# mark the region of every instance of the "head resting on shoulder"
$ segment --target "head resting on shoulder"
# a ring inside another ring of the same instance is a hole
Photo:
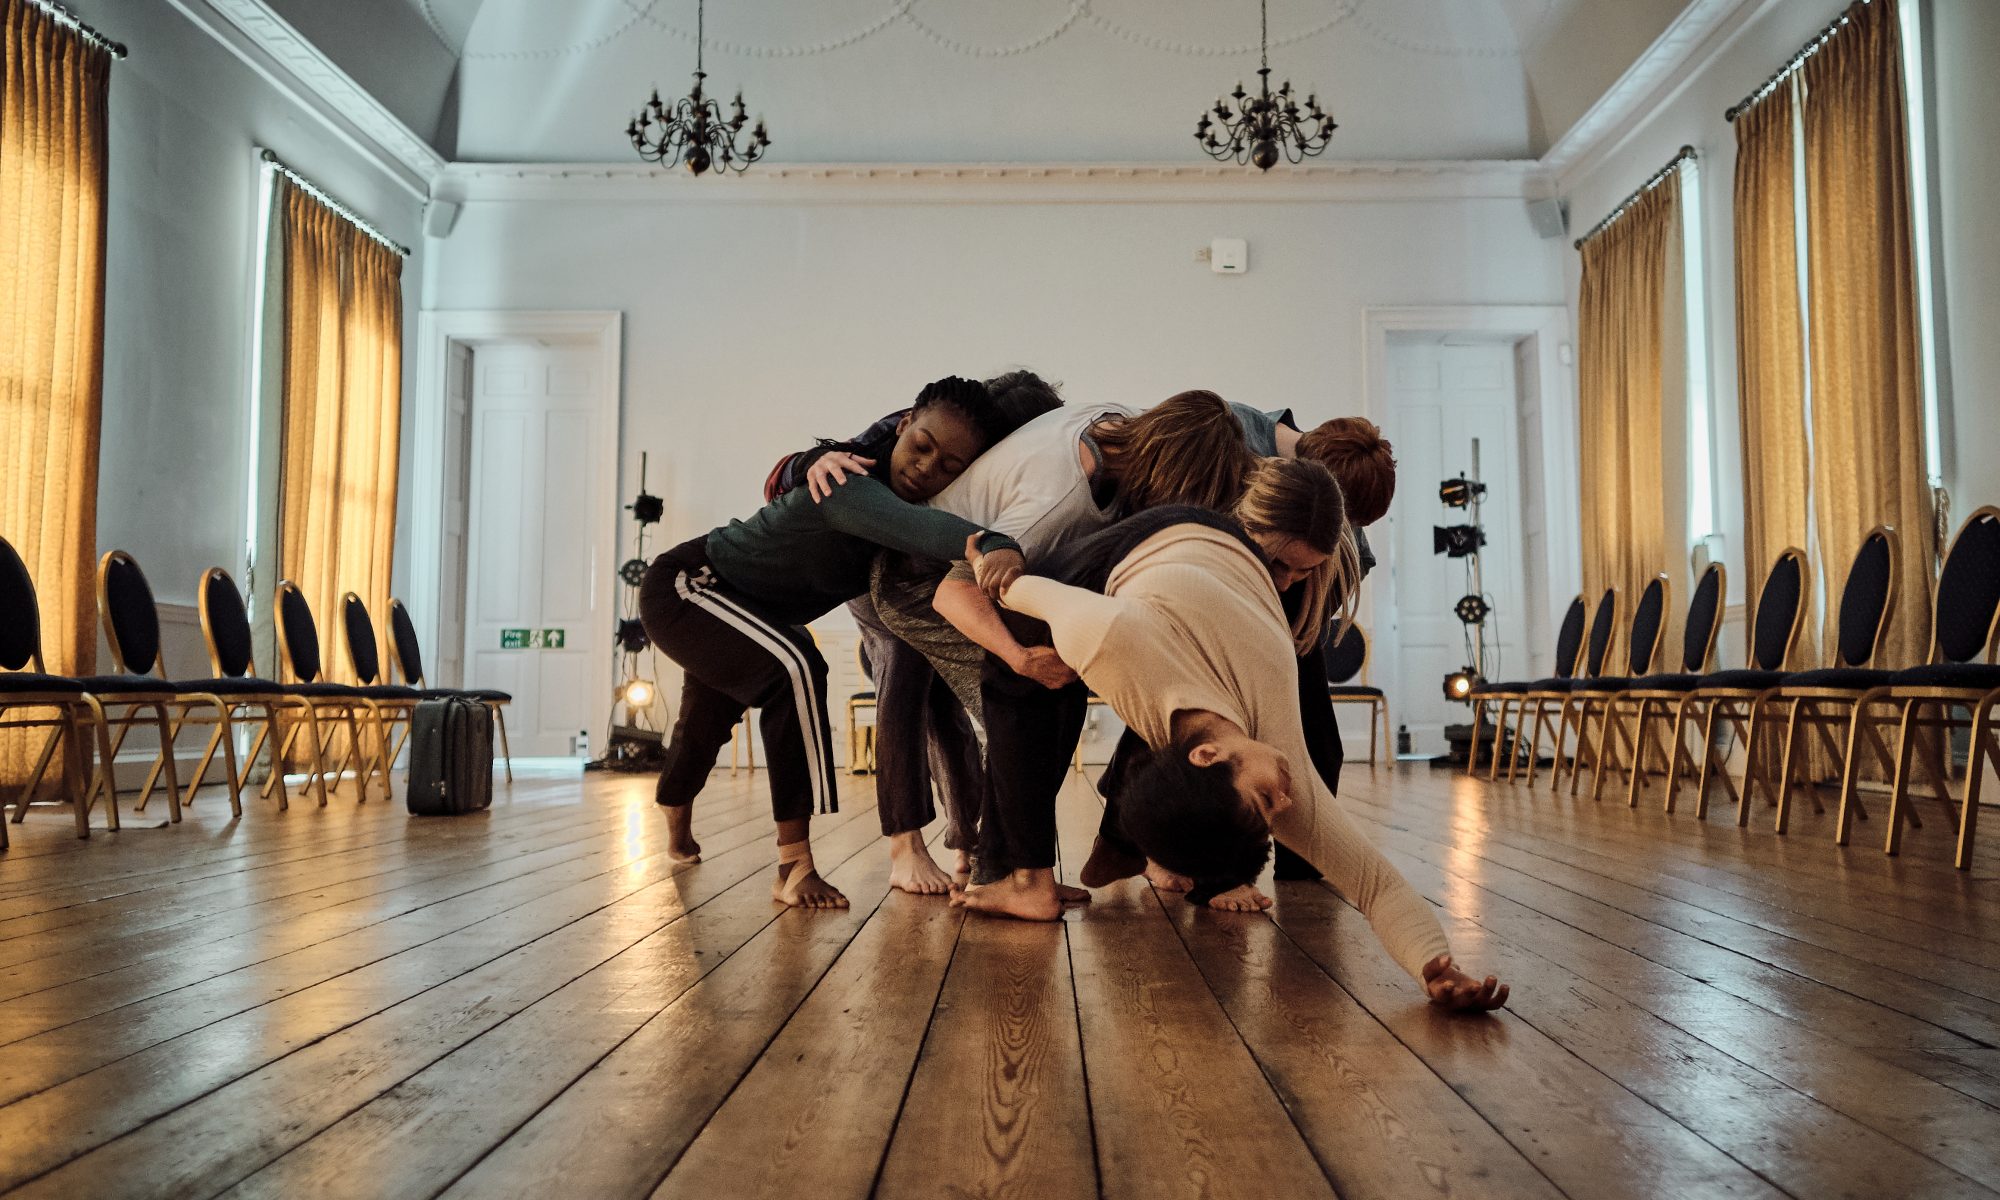
[[[1356,529],[1372,525],[1385,515],[1395,493],[1396,465],[1392,447],[1375,424],[1359,416],[1332,419],[1302,434],[1296,448],[1298,457],[1317,461],[1332,471],[1346,498],[1348,520]]]
[[[1017,369],[985,380],[985,385],[998,413],[1006,436],[1031,420],[1063,406],[1059,383],[1050,383],[1031,370]]]
[[[1350,619],[1358,593],[1359,563],[1341,487],[1327,468],[1308,457],[1256,460],[1233,514],[1263,552],[1275,587],[1281,595],[1295,587],[1303,589],[1291,626],[1295,649],[1303,655],[1325,632],[1334,595],[1342,596],[1341,633]]]
[[[886,481],[900,498],[911,503],[925,502],[954,480],[975,459],[1008,431],[984,384],[953,375],[925,385],[897,427],[897,439],[890,456]]]
[[[1241,426],[1222,399],[1212,391],[1184,391],[1130,418],[1100,423],[1092,432],[1117,480],[1117,506],[1120,516],[1167,504],[1187,504],[1227,513],[1237,499],[1254,458],[1244,444]]]

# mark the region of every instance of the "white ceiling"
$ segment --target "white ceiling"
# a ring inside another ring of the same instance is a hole
[[[1255,83],[1258,8],[1247,0],[714,0],[706,14],[709,88],[727,98],[738,89],[771,126],[773,162],[1020,162],[1200,160],[1191,132],[1203,108],[1239,79]],[[1316,92],[1341,125],[1327,156],[1352,159],[1511,159],[1538,157],[1643,53],[1690,0],[1270,0],[1272,78]],[[447,158],[491,161],[618,161],[632,155],[622,127],[653,87],[672,97],[687,91],[694,66],[695,0],[267,0],[270,5]]]

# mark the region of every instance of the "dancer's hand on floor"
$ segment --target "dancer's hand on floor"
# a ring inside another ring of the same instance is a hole
[[[807,484],[810,494],[817,504],[831,495],[833,487],[846,482],[848,474],[865,475],[877,460],[837,450],[826,452],[807,469]]]
[[[1450,954],[1438,957],[1425,964],[1423,970],[1425,989],[1433,1004],[1454,1011],[1489,1011],[1503,1007],[1508,1001],[1509,987],[1492,976],[1476,979],[1457,969]]]
[[[986,530],[968,536],[966,547],[966,560],[973,569],[977,586],[996,604],[1000,603],[1004,592],[1025,570],[1025,560],[1019,550],[1003,549],[987,553],[981,551],[978,544]]]
[[[1052,691],[1077,682],[1079,675],[1064,662],[1052,647],[1025,647],[1017,660],[1009,664],[1015,672]]]

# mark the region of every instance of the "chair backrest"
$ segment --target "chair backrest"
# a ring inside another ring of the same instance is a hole
[[[220,567],[207,569],[201,577],[198,600],[200,617],[214,674],[218,677],[238,678],[253,674],[254,666],[252,631],[245,603],[231,576]]]
[[[1878,652],[1895,607],[1899,581],[1898,540],[1893,528],[1878,525],[1867,535],[1850,568],[1842,593],[1838,616],[1838,636],[1834,666],[1859,667],[1868,664]]]
[[[1668,599],[1669,581],[1662,573],[1648,582],[1634,611],[1628,638],[1628,675],[1641,676],[1649,674],[1664,633],[1664,616]]]
[[[108,551],[100,561],[97,584],[99,615],[118,673],[150,676],[160,664],[160,639],[157,606],[151,589],[138,563],[123,550]]]
[[[1684,630],[1682,672],[1689,674],[1699,674],[1707,669],[1718,634],[1726,595],[1726,571],[1722,563],[1711,563],[1698,582],[1690,602]]]
[[[39,607],[32,579],[24,562],[9,542],[0,537],[0,670],[43,672],[39,636]]]
[[[1556,677],[1561,678],[1572,678],[1578,668],[1582,654],[1586,612],[1586,604],[1583,596],[1580,592],[1570,603],[1561,622],[1556,647]]]
[[[1325,656],[1326,680],[1329,685],[1343,685],[1354,679],[1361,671],[1366,661],[1368,647],[1366,636],[1358,625],[1349,624],[1344,634],[1329,646]]]
[[[378,642],[365,604],[356,593],[350,591],[343,594],[341,601],[341,613],[348,659],[357,681],[363,685],[376,685],[381,671]]]
[[[392,656],[401,673],[403,684],[422,687],[425,675],[420,646],[414,624],[404,604],[398,599],[392,598],[390,604],[390,636]]]
[[[1803,625],[1804,603],[1805,558],[1801,549],[1790,547],[1781,552],[1774,562],[1761,589],[1752,621],[1753,632],[1749,668],[1774,672],[1784,669]]]
[[[1937,589],[1933,626],[1933,661],[1964,663],[1975,659],[1984,649],[1990,656],[1996,633],[2000,633],[2000,508],[1989,506],[1973,511],[1955,535],[1946,556]]]
[[[1584,673],[1585,677],[1595,677],[1603,674],[1605,664],[1610,652],[1615,630],[1618,603],[1616,588],[1607,588],[1598,602],[1591,624]]]
[[[293,676],[301,683],[317,682],[321,673],[321,651],[316,625],[309,603],[295,583],[285,579],[277,585],[274,602],[276,622],[281,655]]]

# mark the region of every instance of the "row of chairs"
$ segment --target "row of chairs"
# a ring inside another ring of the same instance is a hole
[[[1961,870],[1970,866],[1984,765],[2000,762],[1994,710],[2000,703],[2000,507],[1974,511],[1954,536],[1936,583],[1930,652],[1924,665],[1885,664],[1882,645],[1901,592],[1898,535],[1886,525],[1871,530],[1846,575],[1826,667],[1801,671],[1786,670],[1809,610],[1807,557],[1797,547],[1784,550],[1772,565],[1750,616],[1749,660],[1741,670],[1711,670],[1726,594],[1726,572],[1719,563],[1706,568],[1691,598],[1678,670],[1654,674],[1670,591],[1665,575],[1648,582],[1630,619],[1624,675],[1609,674],[1620,600],[1614,588],[1601,595],[1584,636],[1585,597],[1572,599],[1559,630],[1556,676],[1542,680],[1485,684],[1475,688],[1471,773],[1480,767],[1478,742],[1487,716],[1497,717],[1496,743],[1512,716],[1511,744],[1493,747],[1487,776],[1513,781],[1522,765],[1532,786],[1545,732],[1554,738],[1553,783],[1576,793],[1584,770],[1593,774],[1592,799],[1601,798],[1607,769],[1625,771],[1628,805],[1636,806],[1656,760],[1665,778],[1665,810],[1672,813],[1683,775],[1696,773],[1696,817],[1706,817],[1711,779],[1720,779],[1736,804],[1737,825],[1747,825],[1753,796],[1761,794],[1775,810],[1775,831],[1787,832],[1792,793],[1804,783],[1816,809],[1824,811],[1807,778],[1810,746],[1819,745],[1841,773],[1835,840],[1845,846],[1855,818],[1867,819],[1856,785],[1871,762],[1881,764],[1891,783],[1885,853],[1899,852],[1903,825],[1922,826],[1909,802],[1914,762],[1921,764],[1944,800],[1953,798],[1948,739],[1955,730],[1970,731],[1970,761],[1961,794],[1955,862]],[[1747,762],[1740,790],[1726,767],[1728,752],[1740,737]],[[1775,766],[1765,742],[1783,729]],[[1699,764],[1686,735],[1698,725]],[[1895,726],[1894,749],[1882,734]]]
[[[52,773],[58,794],[68,782],[79,837],[89,837],[91,808],[102,799],[107,829],[120,828],[115,762],[127,734],[141,724],[158,732],[160,749],[137,795],[140,810],[163,783],[172,821],[179,821],[183,799],[174,751],[177,737],[188,725],[213,727],[187,791],[190,799],[220,750],[233,814],[240,816],[244,777],[268,744],[270,772],[261,793],[288,807],[284,778],[298,748],[307,770],[300,794],[311,788],[324,807],[329,783],[354,770],[360,799],[377,775],[387,792],[391,767],[402,751],[417,701],[464,694],[487,704],[497,716],[509,781],[512,777],[504,711],[511,698],[505,691],[428,688],[414,625],[400,600],[391,600],[389,642],[404,683],[391,684],[382,669],[376,635],[364,601],[351,591],[342,598],[342,622],[353,685],[324,680],[318,628],[308,602],[292,581],[280,582],[273,599],[282,678],[257,675],[248,610],[231,576],[219,567],[203,572],[198,589],[199,614],[213,674],[208,679],[172,680],[166,677],[155,597],[138,563],[122,550],[105,553],[98,566],[97,608],[113,661],[113,674],[65,677],[46,673],[41,651],[39,603],[30,573],[12,545],[0,538],[0,728],[46,729],[39,755],[17,801],[13,821],[18,825]],[[255,732],[240,771],[234,730],[247,721]],[[337,761],[330,754],[333,731],[348,735]],[[50,772],[62,747],[65,768]],[[7,845],[5,822],[0,820],[0,849]]]

